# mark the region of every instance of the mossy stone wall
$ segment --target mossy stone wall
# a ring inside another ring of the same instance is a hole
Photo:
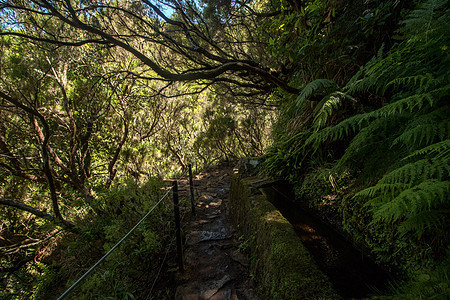
[[[252,184],[261,179],[255,177],[241,178],[234,174],[230,194],[230,208],[235,222],[240,232],[249,243],[251,271],[254,275],[261,293],[267,299],[340,299],[332,288],[328,279],[318,268],[307,250],[297,236],[292,226],[258,189],[253,188]]]

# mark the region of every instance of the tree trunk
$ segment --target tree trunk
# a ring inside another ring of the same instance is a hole
[[[42,124],[43,128],[44,141],[43,139],[41,150],[42,148],[43,171],[47,179],[51,197],[53,210],[56,217],[65,227],[74,229],[74,225],[64,219],[59,209],[58,198],[56,188],[49,161],[48,149],[47,149],[50,136],[50,131],[49,126],[44,117],[36,110],[26,106],[19,101],[0,91],[0,97],[11,103],[17,107],[23,110],[33,116],[37,117]]]
[[[69,222],[65,221],[64,222],[45,212],[37,209],[31,206],[18,202],[10,200],[8,200],[0,198],[0,204],[17,208],[21,210],[26,211],[40,218],[46,219],[47,220],[53,223],[61,225],[66,229],[72,232],[76,233],[79,232],[75,229],[75,225]]]

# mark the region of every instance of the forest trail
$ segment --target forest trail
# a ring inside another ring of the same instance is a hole
[[[233,165],[229,163],[223,163],[193,177],[194,181],[196,205],[196,215],[192,216],[189,212],[186,228],[186,240],[184,248],[184,264],[185,272],[179,275],[177,282],[176,299],[190,300],[205,299],[217,300],[258,299],[254,286],[250,278],[248,257],[239,250],[240,243],[235,228],[229,215],[228,204],[228,197],[233,171]],[[179,182],[180,188],[180,196],[188,198],[189,188],[189,182],[187,178]]]

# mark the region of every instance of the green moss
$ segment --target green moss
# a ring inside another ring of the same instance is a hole
[[[318,269],[309,253],[297,236],[291,225],[271,203],[257,190],[252,187],[252,183],[256,182],[259,178],[253,177],[241,179],[234,175],[230,195],[230,205],[236,223],[244,236],[250,241],[251,260],[251,268],[262,294],[269,299],[316,299],[320,298],[335,299],[340,297],[333,290],[326,276]]]

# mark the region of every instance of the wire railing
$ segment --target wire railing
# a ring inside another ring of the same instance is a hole
[[[169,245],[166,250],[164,257],[161,263],[157,273],[154,279],[151,287],[146,299],[151,299],[151,296],[154,288],[158,280],[161,273],[163,267],[167,258],[174,241],[175,241],[176,237],[175,234],[174,234]]]
[[[177,242],[177,254],[179,271],[183,272],[182,250],[181,239],[181,229],[179,211],[180,207],[178,197],[178,180],[176,179],[172,181],[172,185],[161,198],[135,225],[130,231],[126,234],[102,257],[87,271],[74,283],[58,298],[58,300],[63,299],[75,288],[99,265],[117,248],[137,229],[146,218],[152,214],[152,213],[169,194],[172,190],[173,194],[174,214],[176,228],[175,234],[166,251],[165,256],[157,274],[156,278],[155,278],[147,298],[150,296],[162,269],[164,263],[167,257],[174,240]],[[191,210],[193,215],[195,212],[192,173],[191,165],[189,165],[188,169],[184,170],[179,177],[180,178],[185,176],[189,171]]]

